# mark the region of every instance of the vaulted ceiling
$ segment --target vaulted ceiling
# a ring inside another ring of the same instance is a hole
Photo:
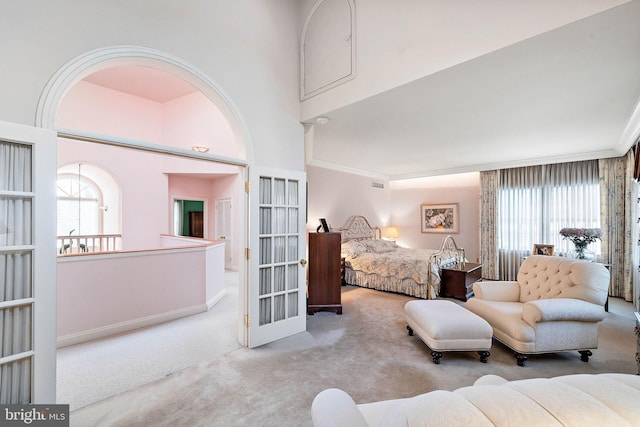
[[[619,156],[627,152],[640,128],[639,103],[640,95],[640,9],[636,1],[555,29],[459,64],[379,94],[323,114],[330,121],[324,125],[314,125],[312,150],[308,156],[314,165],[396,179],[536,164]]]
[[[307,154],[310,164],[346,171],[391,179],[400,179],[535,164],[619,156],[625,153],[634,141],[640,128],[640,24],[640,8],[637,0],[612,10],[603,12],[466,61],[378,94],[321,114],[330,120],[326,125],[313,125],[313,143]],[[182,81],[150,68],[131,67],[108,69],[87,78],[90,82],[161,102],[189,93],[196,89]]]

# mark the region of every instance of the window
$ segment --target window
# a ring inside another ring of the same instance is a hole
[[[81,176],[63,175],[59,175],[57,182],[57,195],[58,207],[57,232],[58,236],[72,235],[93,235],[100,234],[102,228],[100,210],[101,201],[100,192],[97,186],[87,179]]]
[[[539,243],[554,245],[556,254],[563,255],[574,249],[572,243],[563,239],[559,232],[564,227],[578,227],[593,228],[600,227],[600,192],[597,160],[587,161],[501,170],[499,189],[498,239],[500,276],[508,280],[514,280],[522,257],[530,254],[534,244]],[[600,240],[588,248],[600,255]]]

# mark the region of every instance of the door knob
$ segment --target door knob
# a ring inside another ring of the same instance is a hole
[[[301,258],[300,263],[302,266],[306,266],[307,262],[307,260],[306,259],[302,259]]]

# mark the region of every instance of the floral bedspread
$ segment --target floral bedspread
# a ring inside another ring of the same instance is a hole
[[[382,277],[393,277],[399,279],[411,279],[420,284],[426,284],[428,280],[430,265],[429,259],[433,253],[438,252],[433,249],[412,249],[399,247],[395,247],[393,250],[381,253],[375,252],[363,252],[354,257],[347,255],[346,260],[350,265],[353,270],[360,271],[370,274],[376,274]],[[437,267],[432,266],[433,273],[437,278],[439,274]]]

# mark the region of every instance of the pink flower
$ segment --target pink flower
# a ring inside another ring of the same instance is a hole
[[[571,240],[578,249],[584,249],[587,245],[596,241],[602,238],[603,231],[599,228],[564,228],[560,230],[560,235],[566,239]]]

